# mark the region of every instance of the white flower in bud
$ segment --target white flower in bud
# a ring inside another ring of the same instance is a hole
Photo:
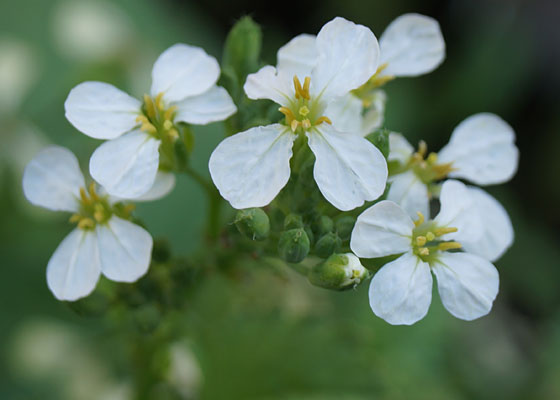
[[[151,260],[152,238],[147,231],[125,219],[131,211],[130,206],[115,207],[114,199],[104,194],[92,184],[87,188],[77,160],[73,153],[63,147],[51,146],[40,151],[26,167],[23,179],[24,194],[31,203],[54,211],[65,211],[74,213],[69,221],[77,223],[77,227],[60,244],[48,262],[47,271],[47,284],[57,299],[73,301],[90,294],[95,287],[101,273],[111,280],[122,282],[134,282],[147,272]]]
[[[441,195],[441,210],[433,220],[425,220],[421,213],[416,222],[399,206],[391,201],[382,201],[369,208],[358,217],[351,239],[351,249],[358,257],[373,258],[400,255],[397,259],[384,265],[372,279],[369,291],[370,306],[375,314],[392,324],[412,324],[426,316],[431,300],[433,279],[430,272],[436,276],[440,296],[445,307],[455,317],[466,320],[472,320],[488,314],[499,289],[499,277],[496,269],[487,259],[469,252],[448,252],[460,248],[462,243],[478,241],[483,230],[482,221],[473,214],[474,201],[464,184],[450,179],[443,184]]]
[[[278,68],[266,66],[257,72],[248,76],[244,89],[250,99],[269,99],[281,105],[279,110],[286,116],[285,123],[256,127],[227,138],[212,153],[209,164],[211,175],[222,196],[229,201],[234,208],[262,207],[270,203],[289,180],[290,172],[289,161],[292,155],[292,146],[298,135],[306,135],[309,146],[315,155],[314,177],[321,192],[328,201],[340,210],[350,210],[378,197],[383,193],[386,184],[387,168],[384,157],[376,147],[360,136],[360,132],[343,132],[338,129],[336,119],[331,118],[328,109],[331,103],[365,83],[377,69],[379,51],[376,38],[369,29],[341,18],[336,18],[324,25],[316,38],[307,35],[298,37],[291,51],[279,51]],[[310,48],[299,47],[299,41]]]
[[[90,173],[110,194],[117,197],[134,199],[145,195],[154,184],[159,166],[159,148],[162,143],[173,143],[179,136],[176,124],[182,122],[201,125],[226,119],[237,110],[226,90],[216,85],[220,72],[218,62],[199,48],[183,44],[176,44],[164,51],[155,62],[152,71],[152,83],[150,95],[145,95],[143,103],[111,85],[100,82],[84,82],[72,89],[65,103],[66,117],[80,131],[93,138],[108,140],[95,151],[90,161]]]

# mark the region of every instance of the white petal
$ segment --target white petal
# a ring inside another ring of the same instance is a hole
[[[515,139],[515,134],[512,128],[497,115],[486,113],[480,113],[469,117],[459,124],[452,133],[449,143],[438,153],[438,160],[444,163],[453,162],[453,167],[457,169],[449,174],[450,177],[463,178],[480,185],[496,184],[506,182],[515,174],[518,164],[519,152],[514,143]]]
[[[73,301],[88,295],[94,290],[100,275],[100,263],[97,239],[93,231],[87,231],[76,228],[65,238],[57,248],[48,263],[47,270],[47,280],[48,286],[57,299]]]
[[[324,25],[318,35],[316,41],[318,54],[317,65],[312,73],[311,82],[311,91],[313,95],[320,96],[327,101],[332,97],[341,96],[365,83],[377,70],[379,58],[379,47],[376,38],[369,28],[355,24],[340,17],[336,18]]]
[[[153,185],[159,165],[159,150],[160,141],[141,131],[135,130],[115,139],[106,142],[97,148],[90,159],[90,172],[93,178],[105,188],[110,195],[122,198],[133,199],[147,193]]]
[[[144,201],[152,201],[160,199],[164,197],[172,191],[175,186],[176,181],[175,174],[168,172],[158,171],[153,185],[148,192],[140,196],[133,199],[135,202]]]
[[[242,209],[252,207],[261,207],[269,204],[286,184],[290,175],[290,168],[289,161],[292,155],[292,146],[296,136],[284,126],[279,124],[256,127],[227,138],[221,142],[211,155],[209,163],[209,169],[213,180],[221,195],[236,209]]]
[[[84,178],[79,166],[77,159],[71,151],[65,148],[57,146],[50,146],[40,151],[25,168],[23,179],[23,188],[26,198],[33,204],[53,210],[72,211],[77,211],[79,207],[79,189],[85,186]]]
[[[445,43],[438,22],[433,18],[417,14],[405,14],[395,19],[386,29],[382,35],[379,42],[381,54],[381,64],[388,63],[387,69],[383,70],[382,75],[405,76],[418,76],[432,71],[440,65],[445,57]]]
[[[66,118],[76,129],[93,138],[100,139],[113,139],[130,130],[138,125],[137,118],[141,110],[141,102],[109,84],[101,82],[85,82],[78,85],[71,90],[64,104]]]
[[[288,105],[295,94],[295,90],[293,84],[293,77],[281,71],[277,71],[275,67],[271,66],[266,66],[261,68],[258,72],[248,75],[247,79],[244,85],[244,91],[249,98],[254,100],[261,99],[269,99],[281,105]]]
[[[411,253],[408,253],[382,267],[373,278],[370,284],[369,293],[370,306],[375,314],[389,323],[395,325],[410,325],[422,319],[427,313],[431,302],[432,288],[433,281],[428,264]]]
[[[438,215],[434,218],[434,222],[441,227],[454,227],[459,230],[454,233],[450,233],[442,236],[441,239],[446,240],[456,239],[460,241],[467,239],[476,241],[480,238],[482,230],[482,226],[475,209],[475,204],[466,186],[461,182],[454,180],[448,180],[443,183],[440,195],[440,200],[441,206]]]
[[[323,196],[337,208],[343,211],[347,211],[362,205],[366,201],[371,201],[376,199],[384,192],[388,173],[385,159],[380,151],[371,143],[359,135],[337,132],[330,124],[323,123],[311,132],[307,132],[308,142],[316,158],[314,169],[314,177]]]
[[[417,212],[421,212],[428,219],[430,215],[429,210],[429,199],[428,188],[412,171],[408,171],[389,178],[391,185],[388,192],[387,199],[399,204],[412,218],[417,218]]]
[[[340,132],[344,132],[361,135],[362,131],[362,123],[363,119],[362,112],[362,101],[351,93],[349,93],[330,102],[324,113],[332,122],[335,129]]]
[[[160,93],[164,93],[163,99],[167,102],[174,102],[182,100],[188,97],[198,95],[204,93],[214,85],[219,77],[220,71],[219,65],[215,58],[209,55],[201,48],[183,44],[175,44],[166,50],[159,56],[154,65],[152,71],[152,80],[151,95],[155,96]]]
[[[374,91],[371,95],[371,105],[365,109],[365,112],[363,116],[362,129],[362,136],[366,136],[382,126],[384,119],[386,99],[386,93],[382,90],[379,89]]]
[[[192,124],[203,125],[213,122],[225,120],[237,111],[236,107],[227,91],[223,87],[214,86],[206,92],[197,96],[189,97],[175,104],[178,108],[175,120]]]
[[[99,246],[99,251],[101,263],[101,271],[106,277],[114,281],[125,282],[134,282],[146,273],[150,265],[153,242],[152,238],[148,232],[139,226],[123,219],[113,216],[106,224],[97,226],[96,230]]]
[[[406,139],[402,134],[394,132],[390,132],[389,137],[389,150],[390,150],[388,158],[389,161],[397,161],[402,164],[407,164],[410,158],[414,152],[414,148]]]
[[[411,250],[412,232],[414,228],[414,223],[404,210],[395,203],[390,201],[385,200],[377,203],[366,210],[359,216],[353,229],[351,237],[350,246],[352,250],[358,257],[367,258],[374,258],[403,253]]]
[[[315,67],[317,60],[316,37],[315,35],[305,34],[300,34],[287,43],[287,44],[280,48],[277,54],[277,69],[291,76],[297,75],[303,83],[304,78],[311,75],[311,70]]]
[[[514,240],[514,230],[510,219],[504,207],[493,197],[480,188],[474,187],[468,187],[469,194],[473,197],[475,206],[474,209],[481,223],[481,236],[476,240],[466,237],[457,237],[465,250],[469,253],[478,255],[492,262],[500,258],[504,253],[512,244]]]
[[[499,290],[499,275],[495,267],[488,261],[476,255],[465,253],[449,253],[445,252],[439,256],[438,260],[432,267],[437,279],[439,293],[444,306],[453,315],[458,318],[469,321],[483,316],[489,313]]]

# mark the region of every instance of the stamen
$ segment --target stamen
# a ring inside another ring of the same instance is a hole
[[[327,124],[332,125],[332,121],[327,117],[326,116],[322,116],[318,118],[316,122],[316,125],[318,125],[324,122],[329,123]]]
[[[149,118],[153,120],[156,116],[156,111],[152,98],[146,94],[144,96],[144,101],[146,110],[146,114],[147,114]]]
[[[443,251],[454,249],[458,249],[462,247],[462,245],[458,242],[453,241],[451,242],[447,242],[439,243],[438,248],[438,250]]]
[[[171,106],[170,108],[165,111],[164,115],[164,119],[167,120],[171,120],[173,119],[173,115],[177,109],[177,106]]]
[[[309,87],[310,89],[310,82],[311,78],[309,77],[305,77],[304,81],[302,97],[303,97],[308,100],[310,100]]]
[[[428,256],[430,253],[429,249],[426,247],[423,247],[419,248],[419,255],[424,256]]]
[[[162,92],[161,92],[156,96],[155,103],[155,104],[158,110],[163,111],[164,109],[164,105],[162,99],[164,93]]]
[[[79,221],[83,217],[79,214],[74,214],[70,217],[69,222],[71,223],[75,223]]]
[[[425,141],[421,140],[419,143],[417,154],[419,154],[420,155],[423,160],[427,152],[427,145]]]
[[[145,123],[149,122],[148,118],[144,115],[139,115],[138,117],[137,115],[136,122]]]
[[[301,83],[296,75],[294,75],[293,80],[295,91],[295,95],[296,99],[300,99],[298,98],[303,97],[302,95],[303,89],[301,85]]]
[[[177,130],[175,129],[170,129],[168,132],[169,137],[174,140],[176,140],[179,136],[179,134]]]
[[[157,133],[157,129],[155,126],[148,122],[142,124],[140,129],[150,134],[154,134]]]
[[[309,129],[311,127],[311,123],[309,119],[304,119],[301,123],[302,127],[305,129]]]
[[[95,182],[91,182],[88,189],[90,196],[93,201],[98,201],[99,199],[99,197],[96,192],[95,187]]]
[[[290,125],[293,132],[295,132],[297,129],[300,123],[300,122],[294,119],[294,120],[291,121]]]
[[[436,163],[438,158],[437,153],[431,152],[428,156],[426,160],[429,164],[434,164]]]
[[[427,240],[428,239],[424,236],[418,236],[416,239],[416,244],[419,246],[424,246],[426,244]]]
[[[80,220],[78,224],[78,228],[83,229],[91,229],[95,227],[95,223],[92,219],[88,218],[84,218]]]
[[[124,207],[124,211],[128,214],[130,214],[136,207],[136,205],[134,204],[128,204]]]
[[[280,107],[278,110],[283,114],[289,119],[291,120],[295,119],[295,118],[292,112],[289,108],[285,107]]]
[[[414,221],[415,226],[417,227],[424,223],[425,219],[424,215],[419,211],[418,210],[417,214],[419,218],[417,219],[419,220]]]
[[[90,204],[91,202],[88,196],[87,197],[87,193],[85,189],[86,188],[81,187],[80,189],[80,193],[81,201],[85,204]]]
[[[455,227],[442,227],[444,228],[439,228],[434,231],[435,235],[438,236],[438,237],[449,233],[453,233],[458,231],[459,230]]]

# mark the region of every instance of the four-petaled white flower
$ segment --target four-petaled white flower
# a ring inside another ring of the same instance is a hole
[[[237,110],[226,90],[215,85],[220,73],[218,62],[200,48],[177,43],[163,52],[153,66],[151,96],[145,95],[143,103],[109,84],[100,82],[84,82],[72,89],[65,103],[66,117],[80,131],[93,138],[108,140],[93,153],[90,162],[90,174],[112,195],[124,198],[136,198],[147,193],[154,184],[160,162],[160,146],[169,149],[178,137],[177,123],[182,122],[201,125],[226,119]],[[172,182],[175,176],[168,174],[165,179]]]
[[[66,211],[74,213],[70,221],[78,225],[60,244],[48,262],[47,271],[47,284],[57,299],[73,301],[90,294],[96,285],[101,273],[111,280],[122,282],[134,282],[147,272],[150,262],[153,242],[149,232],[125,219],[131,211],[129,207],[115,203],[114,199],[97,192],[93,182],[87,190],[85,181],[77,160],[73,153],[63,147],[51,146],[39,152],[24,170],[23,187],[25,195],[31,203],[54,211]],[[158,197],[152,193],[152,198]]]
[[[295,64],[293,69],[287,66],[265,66],[257,72],[248,76],[244,89],[250,99],[269,99],[281,105],[280,110],[285,116],[285,122],[253,128],[230,137],[221,142],[211,155],[209,167],[212,178],[222,196],[238,209],[265,206],[273,200],[289,179],[293,143],[299,135],[305,135],[308,143],[315,156],[314,177],[321,192],[328,201],[340,210],[350,210],[378,197],[383,193],[386,184],[387,170],[385,159],[378,149],[356,132],[342,132],[337,129],[337,121],[329,116],[328,107],[330,103],[364,84],[377,70],[379,50],[376,38],[369,29],[341,18],[336,18],[323,26],[315,41],[314,54],[301,54],[302,59],[317,60],[309,75]]]
[[[470,214],[475,201],[463,183],[449,179],[443,184],[441,194],[441,210],[433,220],[425,221],[421,212],[416,222],[396,203],[386,200],[372,206],[359,216],[351,236],[351,249],[358,257],[373,258],[400,255],[397,259],[384,265],[376,274],[371,282],[369,292],[370,306],[375,314],[392,324],[412,324],[426,316],[431,301],[433,281],[431,271],[436,276],[440,296],[444,306],[455,317],[466,320],[472,320],[485,315],[490,311],[499,288],[499,277],[496,268],[485,258],[476,252],[449,252],[448,250],[459,249],[464,241],[477,242],[480,234],[482,221]]]

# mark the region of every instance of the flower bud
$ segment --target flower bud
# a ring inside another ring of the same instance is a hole
[[[270,231],[270,222],[266,213],[261,208],[250,208],[248,209],[240,210],[237,214],[235,220],[235,224],[240,233],[253,240],[263,240],[267,238]]]
[[[331,232],[324,235],[319,239],[315,245],[314,249],[316,254],[321,257],[324,258],[328,257],[339,249],[342,243],[341,239],[339,238],[337,234]]]
[[[350,237],[356,221],[356,218],[352,216],[344,216],[337,219],[335,225],[336,231],[339,237],[343,240],[348,240]]]
[[[310,244],[309,239],[304,229],[299,228],[283,231],[279,239],[278,246],[278,252],[281,258],[290,263],[298,263],[306,257],[310,249]]]
[[[382,153],[385,158],[387,158],[389,154],[389,131],[386,129],[379,129],[374,132],[366,136],[366,139],[376,146]]]
[[[344,290],[354,288],[370,275],[367,269],[362,266],[359,259],[352,253],[344,254],[333,254],[324,262],[314,266],[309,273],[308,278],[311,284],[328,289],[337,290]]]
[[[312,225],[312,230],[316,233],[318,237],[325,235],[327,233],[332,232],[334,228],[334,224],[331,218],[327,217],[329,216],[322,215],[316,219]]]
[[[287,230],[291,229],[302,228],[303,226],[302,216],[295,214],[289,214],[285,217],[284,222],[284,229]]]

